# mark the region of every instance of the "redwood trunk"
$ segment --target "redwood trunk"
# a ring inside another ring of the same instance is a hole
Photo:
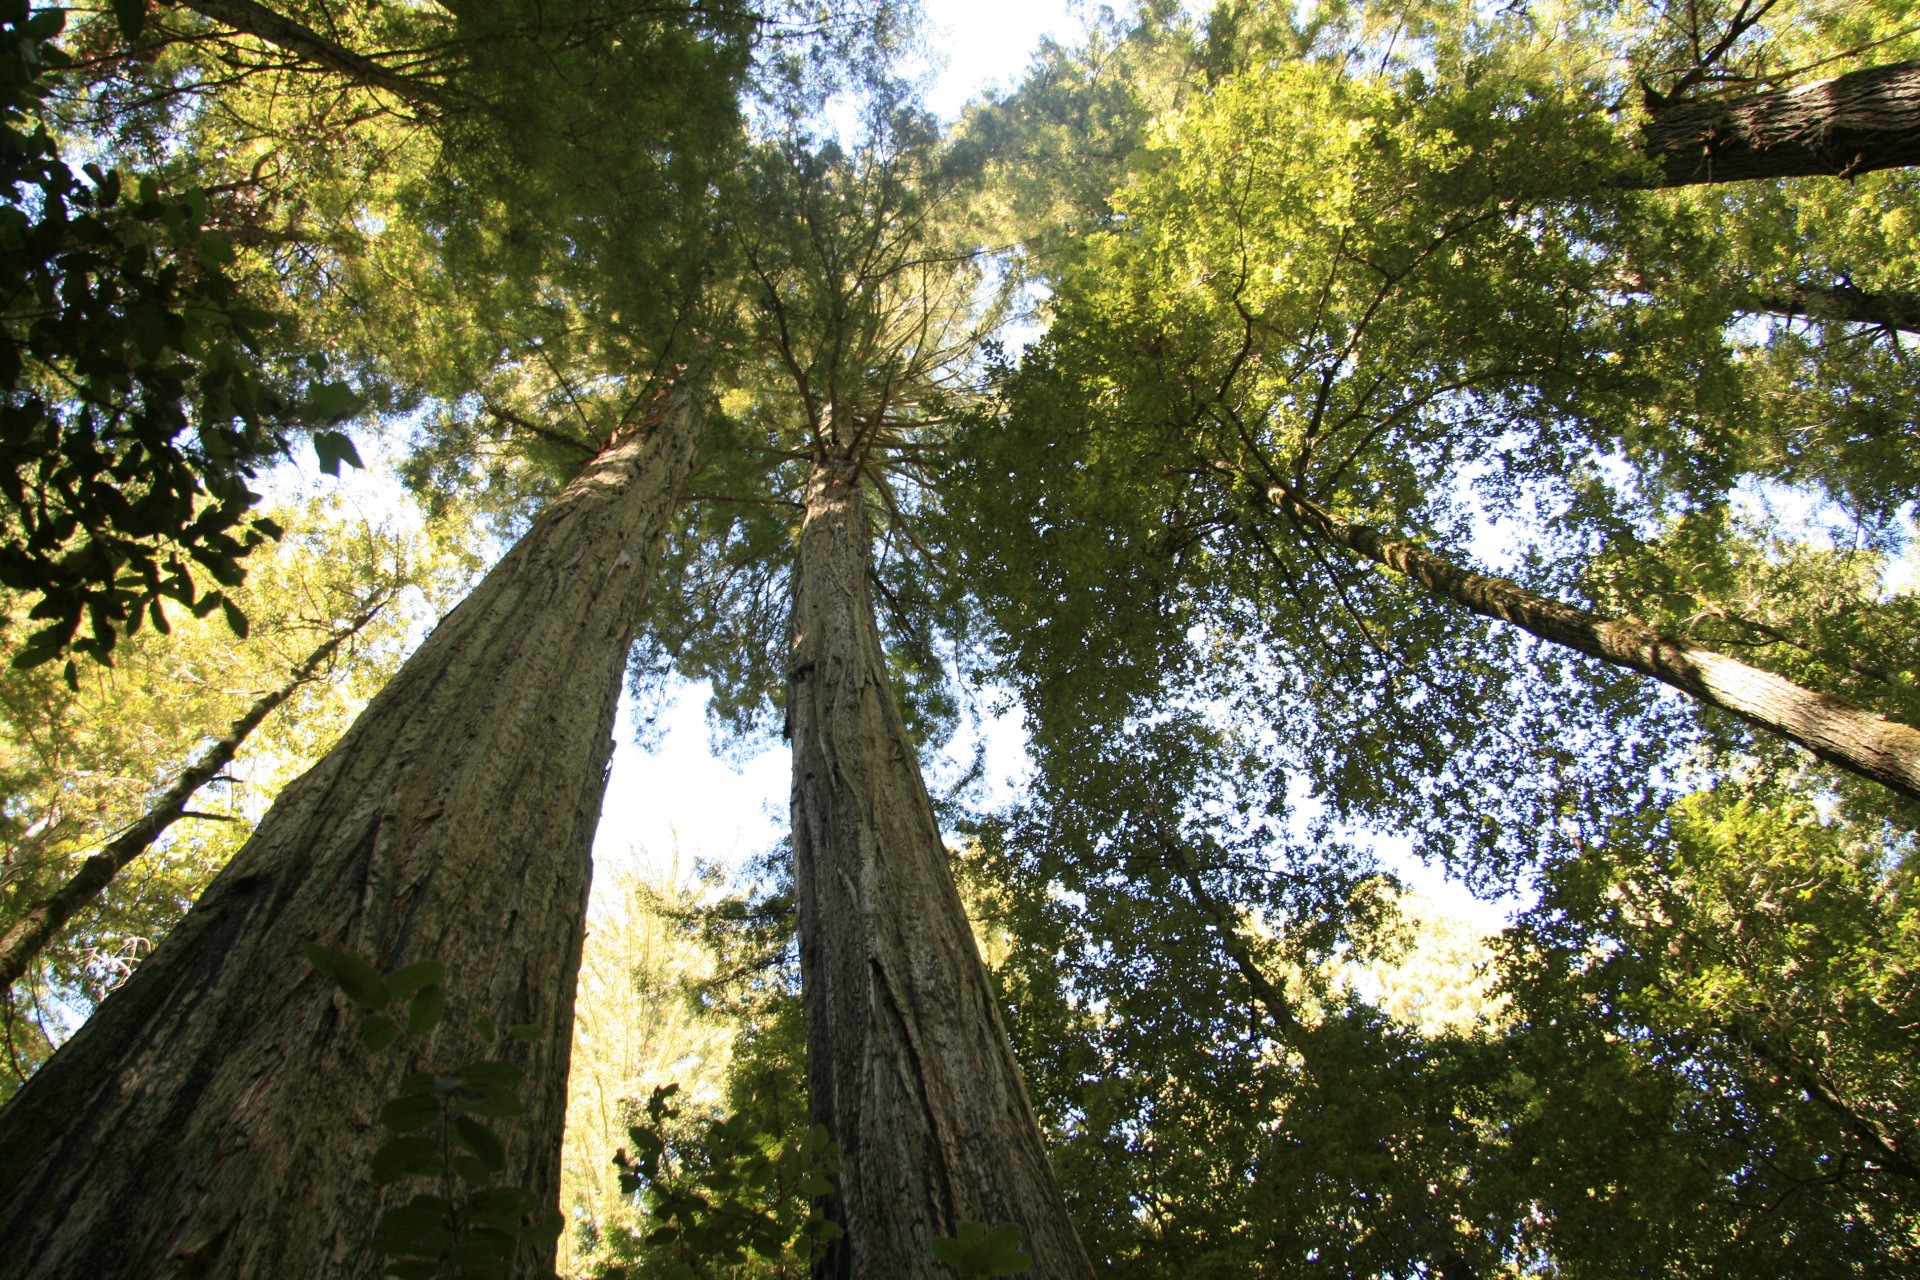
[[[808,1078],[813,1116],[843,1148],[844,1168],[826,1211],[847,1230],[820,1262],[816,1275],[863,1280],[934,1280],[952,1275],[932,1253],[935,1238],[955,1236],[961,1222],[1018,1223],[1037,1280],[1092,1277],[1092,1267],[1071,1225],[951,873],[939,827],[891,689],[869,593],[869,528],[856,470],[850,463],[818,464],[810,483],[798,551],[789,725],[793,750],[792,829],[808,1048]]]
[[[380,604],[365,609],[351,623],[318,646],[283,685],[259,698],[200,759],[183,771],[168,790],[130,827],[82,864],[79,870],[54,893],[31,906],[0,938],[0,986],[10,986],[22,976],[28,964],[75,914],[101,894],[124,867],[141,855],[183,815],[193,795],[232,761],[239,748],[270,713],[313,677],[347,639],[361,631],[379,611]]]
[[[384,968],[432,957],[448,965],[450,1010],[434,1056],[479,1053],[463,1031],[472,1015],[543,1027],[545,1039],[515,1051],[527,1073],[526,1116],[499,1124],[508,1144],[504,1180],[556,1201],[574,988],[595,830],[612,746],[610,732],[638,606],[690,464],[697,419],[690,397],[676,392],[654,421],[609,448],[535,520],[526,536],[427,640],[322,762],[285,789],[250,840],[177,929],[0,1113],[0,1277],[373,1278],[383,1267],[367,1246],[377,1216],[414,1189],[373,1187],[367,1160],[385,1136],[373,1120],[409,1066],[397,1052],[371,1058],[359,1045],[359,1016],[301,956],[304,941],[358,950]]]
[[[1667,107],[1654,113],[1644,129],[1645,149],[1659,173],[1624,181],[1627,186],[1659,187],[1802,176],[1853,176],[1870,171],[1920,164],[1920,61],[1862,70],[1797,88]]]
[[[1424,549],[1351,523],[1278,486],[1267,495],[1274,504],[1305,527],[1358,554],[1397,571],[1481,615],[1514,623],[1541,638],[1656,678],[1708,705],[1718,707],[1809,749],[1826,761],[1879,783],[1912,800],[1920,800],[1920,730],[1795,683],[1631,619],[1608,619],[1528,591],[1508,580],[1471,573]]]

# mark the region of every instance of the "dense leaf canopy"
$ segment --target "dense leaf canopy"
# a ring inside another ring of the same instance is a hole
[[[1031,768],[1014,802],[989,807],[964,777],[941,803],[960,889],[1088,1252],[1120,1276],[1904,1275],[1920,1260],[1914,801],[1771,717],[1501,611],[1366,548],[1388,543],[1671,652],[1705,653],[1861,722],[1920,728],[1913,515],[1920,478],[1920,183],[1909,169],[1690,185],[1661,167],[1659,121],[1916,58],[1920,34],[1900,0],[1589,0],[1485,6],[1402,1],[1142,6],[1041,51],[1025,80],[944,126],[919,108],[891,57],[912,40],[911,11],[566,3],[189,2],[57,23],[4,15],[5,456],[0,581],[44,628],[5,623],[15,665],[123,646],[146,696],[173,679],[165,653],[224,665],[224,636],[130,634],[173,602],[253,618],[248,651],[302,616],[280,566],[329,553],[253,513],[250,486],[302,431],[335,463],[355,449],[391,461],[444,538],[507,533],[677,384],[711,407],[630,670],[636,690],[704,679],[722,738],[764,743],[787,709],[796,549],[810,484],[835,467],[863,493],[874,542],[866,572],[913,744],[936,749],[970,713],[1019,710]],[[792,886],[776,857],[717,891],[648,898],[645,949],[630,1009],[650,1065],[626,1073],[570,1183],[581,1274],[795,1275],[821,1226],[802,1202],[837,1158],[805,1122]],[[119,742],[71,667],[67,691],[24,669],[0,693],[10,745],[3,906],[11,913],[140,801],[231,707],[194,709],[164,741]],[[211,846],[86,919],[9,1010],[60,1035],[34,1001],[85,1011],[113,938],[165,930],[220,851]],[[1420,865],[1490,899],[1504,924],[1452,917],[1408,887]],[[314,621],[407,577],[341,555]],[[666,1026],[704,1046],[701,1081],[670,1096]],[[114,770],[137,779],[78,820],[79,775]]]

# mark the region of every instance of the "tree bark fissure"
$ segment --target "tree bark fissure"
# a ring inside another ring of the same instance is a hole
[[[212,21],[277,47],[317,66],[342,74],[367,87],[385,90],[420,106],[446,106],[446,94],[438,87],[396,71],[252,0],[175,0],[180,5]]]
[[[1093,1269],[1071,1225],[951,872],[934,811],[891,689],[868,586],[870,531],[856,466],[818,462],[809,486],[796,570],[788,726],[793,745],[793,849],[808,1046],[808,1079],[813,1116],[843,1148],[843,1169],[826,1210],[848,1233],[827,1250],[817,1274],[862,1280],[928,1280],[946,1274],[931,1246],[966,1221],[1019,1224],[1035,1277],[1091,1277]]]
[[[73,916],[102,893],[122,869],[152,846],[175,822],[187,816],[219,817],[190,814],[186,807],[191,798],[227,766],[254,730],[302,686],[311,681],[346,641],[361,631],[384,606],[384,600],[367,607],[344,628],[332,634],[307,657],[284,684],[259,698],[200,759],[188,767],[144,814],[91,858],[52,895],[31,905],[0,939],[0,986],[10,986],[19,979],[30,962]]]
[[[1509,580],[1472,573],[1431,552],[1348,521],[1278,485],[1266,495],[1274,505],[1305,528],[1407,577],[1483,616],[1513,623],[1538,637],[1655,678],[1699,700],[1799,744],[1826,761],[1881,784],[1907,798],[1920,801],[1920,730],[1744,663],[1630,619],[1609,619],[1526,590]]]
[[[539,1026],[545,1038],[513,1051],[527,1075],[525,1118],[507,1122],[504,1182],[556,1199],[574,980],[583,936],[591,848],[612,749],[611,729],[639,606],[692,461],[699,417],[690,394],[671,392],[653,420],[611,445],[536,518],[527,534],[432,634],[321,762],[286,788],[248,842],[180,925],[0,1113],[0,1278],[373,1276],[382,1266],[367,1246],[379,1213],[411,1196],[409,1187],[374,1188],[367,1161],[386,1136],[373,1120],[410,1065],[396,1053],[369,1058],[359,1042],[359,1019],[300,953],[306,941],[360,951],[384,969],[428,957],[447,964],[450,1017],[436,1034],[436,1058],[486,1054],[467,1028],[471,1015]]]
[[[1625,181],[1630,187],[1660,187],[1801,176],[1853,176],[1870,171],[1920,164],[1920,61],[1863,70],[1794,88],[1667,107],[1654,113],[1643,130],[1645,150],[1658,172]]]

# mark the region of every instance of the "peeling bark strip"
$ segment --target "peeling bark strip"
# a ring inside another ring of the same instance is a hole
[[[91,858],[55,893],[30,907],[0,939],[0,986],[10,986],[22,976],[28,964],[77,912],[98,897],[125,866],[143,853],[182,816],[193,795],[231,762],[241,745],[269,714],[313,678],[346,640],[359,633],[385,605],[383,600],[367,608],[318,646],[283,685],[259,698],[199,760],[187,768],[143,816]]]
[[[382,1264],[366,1247],[378,1215],[413,1192],[372,1186],[367,1161],[385,1136],[373,1120],[409,1065],[398,1055],[368,1056],[359,1043],[359,1018],[300,954],[307,940],[368,953],[383,968],[430,957],[448,965],[451,1016],[436,1037],[451,1055],[478,1049],[462,1040],[471,1014],[542,1027],[545,1039],[514,1051],[528,1075],[526,1116],[506,1123],[506,1182],[556,1201],[570,1031],[594,833],[612,747],[610,733],[638,608],[690,465],[698,426],[692,397],[674,392],[653,421],[610,447],[537,517],[527,535],[435,631],[320,763],[285,789],[250,840],[176,930],[0,1113],[0,1277],[134,1278],[375,1277]],[[551,1274],[551,1253],[526,1274]]]
[[[1351,523],[1279,486],[1266,495],[1275,506],[1309,529],[1358,554],[1397,571],[1480,615],[1513,623],[1539,637],[1647,675],[1809,749],[1824,760],[1879,783],[1910,799],[1920,800],[1920,730],[1631,620],[1608,619],[1527,591],[1511,581],[1472,573],[1412,544]]]
[[[955,1235],[962,1221],[1019,1224],[1036,1280],[1091,1280],[1092,1267],[1072,1228],[951,873],[939,827],[892,693],[868,588],[870,532],[855,467],[817,464],[808,489],[796,570],[789,726],[793,745],[792,834],[813,1115],[843,1147],[844,1170],[826,1209],[847,1231],[827,1252],[815,1274],[845,1280],[932,1280],[949,1274],[932,1253],[935,1238]]]
[[[279,48],[317,66],[335,71],[366,87],[383,89],[414,103],[424,105],[445,105],[445,94],[434,86],[393,70],[251,0],[175,0],[182,6],[228,28]]]
[[[1905,291],[1870,292],[1849,285],[1835,286],[1794,285],[1774,293],[1749,295],[1741,300],[1742,309],[1761,313],[1826,321],[1875,325],[1880,327],[1920,333],[1920,293]]]
[[[1668,107],[1655,113],[1644,129],[1646,151],[1659,167],[1659,176],[1630,180],[1624,185],[1656,187],[1804,176],[1852,176],[1869,171],[1920,164],[1920,61],[1858,71],[1796,88]]]

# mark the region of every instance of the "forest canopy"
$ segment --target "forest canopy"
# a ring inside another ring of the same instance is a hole
[[[1920,25],[1904,0],[1331,0],[1103,9],[950,119],[925,105],[929,17],[912,5],[633,4],[630,0],[132,0],[68,10],[0,3],[0,463],[0,968],[8,982],[0,1086],[0,1275],[638,1276],[1903,1276],[1920,1263],[1920,645],[1920,184]],[[587,904],[612,739],[690,686],[725,750],[792,749],[789,834],[744,866],[602,873]],[[988,721],[1022,726],[1023,774],[996,780],[964,753]],[[1414,890],[1414,867],[1482,899],[1465,917]],[[328,498],[345,468],[381,510]]]

